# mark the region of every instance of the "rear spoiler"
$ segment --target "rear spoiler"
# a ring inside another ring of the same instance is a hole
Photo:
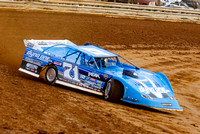
[[[60,44],[63,44],[71,46],[75,46],[77,45],[68,40],[33,40],[35,39],[28,40],[24,39],[24,43],[26,47],[27,47],[27,46],[37,50],[43,51],[43,47],[45,47],[45,48]]]

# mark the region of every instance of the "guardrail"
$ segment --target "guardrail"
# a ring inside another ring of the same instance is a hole
[[[200,11],[195,10],[177,9],[163,7],[151,6],[146,6],[131,4],[113,3],[109,2],[91,1],[81,1],[59,0],[39,0],[25,1],[21,0],[23,1],[7,1],[7,3],[17,4],[19,8],[20,7],[23,7],[23,9],[30,10],[44,10],[60,12],[80,13],[93,14],[103,15],[107,16],[118,17],[140,18],[156,19],[170,21],[186,21],[195,22],[200,24]],[[5,0],[0,3],[0,8],[3,3],[6,3]],[[22,4],[24,5],[19,5]]]

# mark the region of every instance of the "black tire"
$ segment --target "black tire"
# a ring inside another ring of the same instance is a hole
[[[45,74],[44,79],[46,83],[51,85],[54,84],[55,81],[57,76],[57,70],[55,66],[49,66],[44,70],[45,72]]]
[[[104,92],[104,98],[109,101],[116,102],[120,101],[120,100],[123,96],[124,92],[124,88],[122,84],[122,83],[119,82],[119,81],[112,79],[111,79],[107,82]]]

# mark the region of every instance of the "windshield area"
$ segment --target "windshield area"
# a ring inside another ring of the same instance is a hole
[[[105,68],[113,66],[118,66],[116,65],[120,64],[118,58],[116,57],[106,57],[100,58],[96,57],[94,58],[97,65],[99,69]]]
[[[138,67],[135,66],[130,62],[124,58],[120,56],[116,57],[108,57],[98,58],[96,57],[94,58],[99,69],[106,68],[110,67],[117,66],[124,68],[134,68],[134,69]]]
[[[97,68],[95,63],[95,59],[93,57],[83,53],[81,53],[76,63],[77,65],[81,65],[86,66],[92,68]]]
[[[107,58],[95,58],[95,60],[97,64],[97,65],[99,68],[101,64],[103,66],[101,67],[115,66],[117,65],[118,61],[116,57],[109,57]]]

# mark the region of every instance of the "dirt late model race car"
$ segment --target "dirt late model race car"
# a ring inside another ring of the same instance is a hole
[[[36,77],[41,77],[49,84],[53,84],[55,83],[81,90],[100,95],[104,96],[105,99],[111,101],[117,101],[121,100],[127,102],[146,106],[155,108],[175,110],[182,110],[177,101],[175,97],[171,86],[166,76],[160,72],[156,73],[151,72],[135,66],[131,63],[125,59],[120,56],[97,46],[87,43],[83,46],[78,46],[68,40],[24,40],[26,48],[21,66],[18,70]]]

